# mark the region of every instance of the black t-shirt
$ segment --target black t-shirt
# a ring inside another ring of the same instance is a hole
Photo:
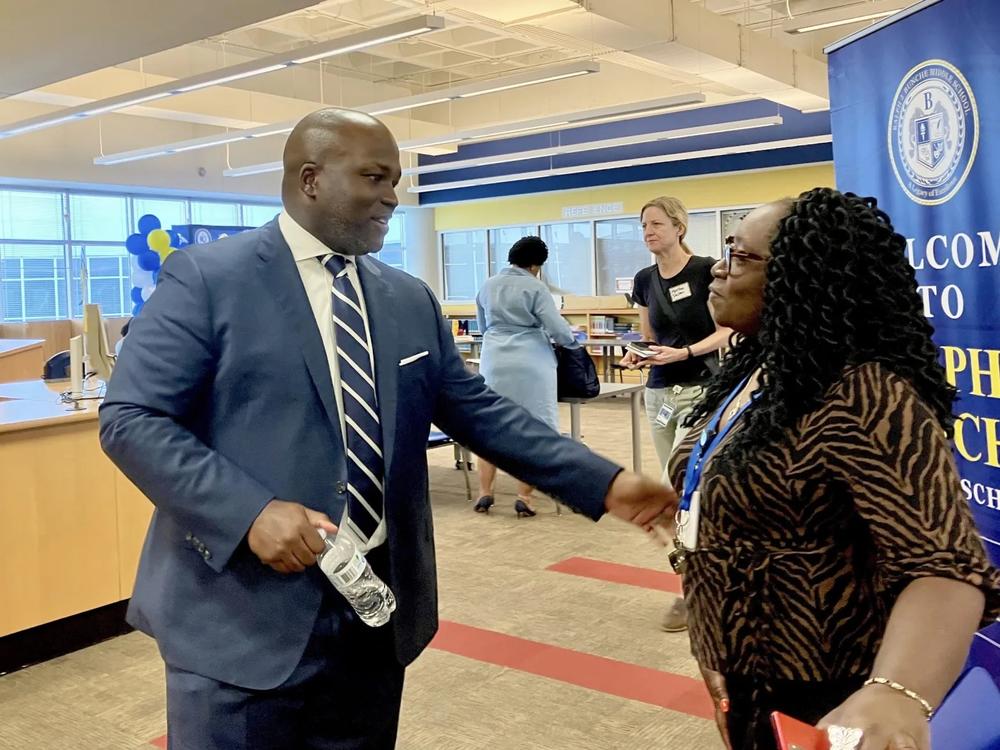
[[[711,269],[715,261],[709,257],[691,256],[684,268],[670,279],[661,278],[656,265],[640,270],[634,278],[632,297],[634,302],[647,308],[652,329],[657,344],[677,348],[692,345],[715,332],[716,327],[708,308],[708,287],[712,280]],[[704,359],[717,356],[712,354],[671,364],[652,367],[647,382],[647,387],[660,388],[674,385],[704,383],[711,375]],[[659,284],[673,312],[672,316],[665,312],[659,296],[651,285],[655,283]]]

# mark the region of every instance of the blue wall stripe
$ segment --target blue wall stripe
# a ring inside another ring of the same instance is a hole
[[[453,189],[449,189],[419,194],[419,205],[426,206],[443,203],[592,187],[623,183],[657,180],[816,163],[833,161],[832,143],[818,144],[756,152],[602,170]],[[449,180],[469,178],[456,176],[472,170],[453,171]],[[548,167],[548,159],[545,159],[543,168]],[[530,162],[518,162],[522,166]],[[766,128],[771,132],[777,128]]]

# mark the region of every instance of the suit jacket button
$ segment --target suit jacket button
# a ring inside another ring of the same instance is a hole
[[[193,534],[191,532],[187,532],[185,536],[185,541],[190,542],[191,542],[193,538]]]
[[[211,554],[209,550],[205,549],[202,550],[203,557],[206,561],[210,559],[211,558]]]
[[[347,491],[347,484],[341,481],[336,482],[336,492],[339,494],[345,494]]]

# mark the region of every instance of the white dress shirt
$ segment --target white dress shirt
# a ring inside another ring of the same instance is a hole
[[[278,217],[279,228],[292,253],[320,333],[330,371],[340,424],[342,438],[346,449],[346,425],[344,415],[343,400],[336,349],[336,334],[333,319],[333,307],[332,298],[333,276],[323,264],[323,259],[334,252],[306,230],[283,210]],[[367,544],[363,543],[357,532],[349,522],[347,504],[339,524],[341,529],[349,529],[360,549],[367,551],[383,543],[386,538],[385,511],[383,498],[383,513],[377,529]],[[368,340],[374,349],[367,313],[365,299],[359,277],[355,257],[343,256],[346,261],[348,277],[356,292],[359,300]],[[371,360],[371,372],[376,374],[373,354]]]

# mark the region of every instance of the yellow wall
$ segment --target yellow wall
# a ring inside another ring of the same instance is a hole
[[[818,186],[834,186],[833,164],[822,164],[700,177],[607,186],[591,189],[538,193],[523,196],[489,199],[435,207],[435,230],[440,231],[499,226],[522,223],[535,223],[562,220],[562,207],[622,201],[624,214],[637,214],[644,203],[652,197],[666,194],[680,198],[690,210],[728,206],[754,205],[787,196],[794,196],[805,190]]]

